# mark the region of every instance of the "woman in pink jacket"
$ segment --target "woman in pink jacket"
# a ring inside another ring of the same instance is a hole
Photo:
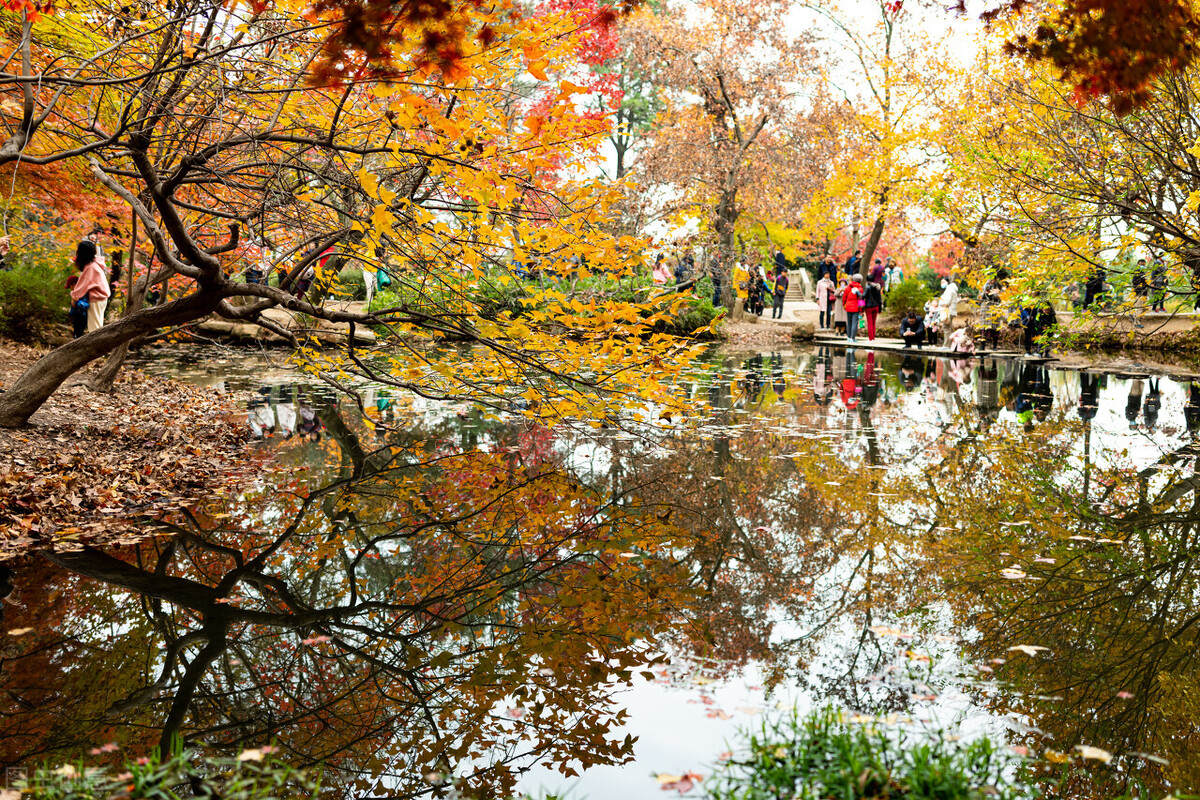
[[[103,326],[106,307],[111,291],[107,277],[104,259],[100,256],[96,244],[85,239],[78,244],[74,260],[75,267],[80,273],[78,279],[70,293],[73,304],[86,296],[89,303],[88,309],[87,332],[90,333]]]

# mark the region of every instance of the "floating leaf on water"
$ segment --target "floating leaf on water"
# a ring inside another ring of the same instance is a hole
[[[1128,755],[1140,758],[1164,766],[1168,766],[1169,762],[1167,759],[1154,755],[1138,751],[1130,751]],[[1164,800],[1168,800],[1165,797]]]
[[[1009,652],[1018,651],[1034,657],[1038,652],[1049,651],[1049,648],[1043,646],[1021,645],[1018,645],[1007,648]]]
[[[914,635],[899,629],[883,626],[873,626],[868,628],[869,631],[880,637],[893,637],[905,639],[911,639]]]
[[[1075,750],[1079,752],[1080,756],[1085,759],[1096,760],[1106,764],[1112,761],[1113,756],[1110,752],[1100,748],[1084,745],[1076,745]]]
[[[1044,752],[1045,758],[1050,762],[1059,764],[1066,763],[1070,760],[1070,756],[1066,754],[1047,748]]]
[[[1004,578],[1010,580],[1018,580],[1026,578],[1027,574],[1024,571],[1014,567],[1009,567],[1001,570],[1000,575]]]
[[[1117,698],[1122,699],[1132,699],[1135,695],[1127,691],[1119,691],[1116,695]]]
[[[13,636],[19,636],[27,634],[33,631],[34,629],[30,627],[25,627],[21,628],[15,628],[8,631],[8,635]]]

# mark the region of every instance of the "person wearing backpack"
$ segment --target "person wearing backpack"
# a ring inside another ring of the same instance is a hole
[[[87,312],[87,334],[92,332],[103,326],[105,311],[111,292],[103,258],[94,242],[86,239],[78,243],[74,263],[79,272],[78,279],[69,293],[74,304],[86,299],[88,303]]]
[[[773,301],[772,314],[772,318],[782,319],[784,302],[789,286],[790,280],[785,266],[781,265],[777,265],[772,296]]]
[[[882,307],[882,288],[880,283],[871,280],[866,286],[863,296],[863,309],[866,319],[868,340],[874,341],[876,333],[876,321]]]

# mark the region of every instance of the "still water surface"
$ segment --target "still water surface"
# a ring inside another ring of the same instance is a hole
[[[653,773],[710,772],[745,730],[776,714],[826,705],[964,736],[984,736],[1033,754],[1088,745],[1113,752],[1113,764],[1089,770],[1095,795],[1135,779],[1181,792],[1200,789],[1196,646],[1200,384],[1166,376],[1061,371],[1019,362],[963,361],[826,349],[711,355],[686,387],[703,424],[632,420],[597,430],[547,429],[513,415],[425,400],[365,384],[354,402],[256,355],[198,348],[170,361],[145,357],[139,366],[205,385],[252,392],[246,422],[263,457],[262,478],[168,520],[166,533],[133,548],[36,555],[15,564],[21,605],[7,610],[5,627],[34,629],[6,646],[0,670],[0,756],[7,767],[60,758],[112,741],[138,754],[173,736],[227,751],[274,742],[289,763],[326,765],[329,790],[355,796],[418,796],[459,777],[492,793],[549,791],[596,798],[662,796]]]

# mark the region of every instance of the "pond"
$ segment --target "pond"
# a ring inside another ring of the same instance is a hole
[[[365,383],[350,400],[264,354],[186,347],[167,358],[143,353],[137,366],[198,383],[251,392],[246,417],[263,470],[235,492],[180,511],[139,546],[32,555],[13,564],[19,602],[4,611],[9,636],[0,667],[0,761],[12,768],[73,756],[113,741],[127,753],[144,753],[175,737],[227,752],[271,743],[289,764],[324,764],[327,791],[354,797],[418,797],[462,781],[495,797],[544,792],[580,797],[661,798],[658,774],[708,773],[738,745],[739,733],[778,715],[833,705],[853,713],[961,737],[983,737],[1053,764],[1094,746],[1114,757],[1080,762],[1069,796],[1106,796],[1140,781],[1161,792],[1200,790],[1197,666],[1200,380],[1134,372],[1068,371],[1021,361],[957,360],[826,348],[708,355],[685,386],[701,424],[635,418],[551,429],[507,412],[429,400]]]

